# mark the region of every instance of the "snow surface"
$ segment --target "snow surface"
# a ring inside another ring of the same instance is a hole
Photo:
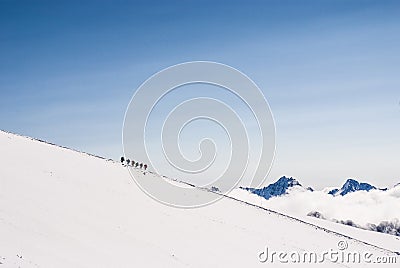
[[[277,211],[304,221],[366,242],[375,245],[394,251],[400,251],[400,238],[392,235],[374,232],[369,230],[365,230],[322,219],[307,216],[308,212],[313,211],[318,211],[324,215],[335,215],[341,217],[346,217],[343,219],[351,219],[356,222],[362,221],[363,217],[369,219],[373,218],[383,213],[386,209],[381,209],[368,202],[369,198],[363,200],[359,199],[360,195],[366,192],[360,192],[360,194],[353,193],[357,199],[353,199],[352,195],[334,197],[321,191],[310,192],[308,191],[289,191],[288,194],[267,200],[257,195],[241,189],[236,189],[228,195],[271,210]],[[387,202],[386,207],[393,210],[390,213],[398,215],[399,211],[395,208],[399,205],[392,200],[383,200]],[[378,206],[384,206],[380,201]],[[384,192],[375,191],[383,195]],[[360,207],[364,208],[361,210],[356,210]],[[363,216],[358,217],[359,214]]]
[[[309,250],[319,252],[337,247],[338,241],[347,241],[350,250],[363,252],[368,251],[377,256],[398,256],[392,251],[399,249],[399,244],[393,244],[392,236],[379,234],[380,243],[376,246],[355,228],[347,230],[344,235],[271,211],[227,197],[212,205],[196,209],[178,209],[163,205],[146,196],[131,179],[127,169],[118,163],[4,132],[0,132],[0,267],[190,267],[264,267],[272,264],[259,262],[258,255],[267,245],[271,250],[300,251]],[[325,263],[326,266],[360,267],[367,264],[347,264]],[[149,179],[162,179],[156,175],[137,171],[137,176],[145,176]],[[217,194],[198,189],[198,194]]]

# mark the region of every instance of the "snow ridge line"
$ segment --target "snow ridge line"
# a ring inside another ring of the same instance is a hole
[[[115,162],[115,163],[117,162],[112,159],[108,159],[102,156],[97,155],[90,153],[85,152],[75,149],[64,146],[59,145],[48,141],[37,138],[35,138],[23,135],[0,129],[0,132],[5,132],[3,133],[9,134],[31,140],[36,142],[43,143],[48,145],[57,147],[63,149],[72,151],[78,153],[88,156],[98,158],[103,160]]]

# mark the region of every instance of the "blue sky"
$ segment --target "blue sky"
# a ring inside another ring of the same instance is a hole
[[[263,91],[270,105],[276,121],[277,135],[277,154],[269,181],[284,174],[298,177],[301,182],[319,187],[341,184],[347,177],[357,177],[381,186],[391,185],[400,181],[400,77],[400,3],[396,1],[341,0],[309,1],[284,0],[280,1],[200,1],[87,1],[83,3],[71,1],[14,1],[2,0],[0,6],[0,128],[6,130],[43,139],[66,146],[116,159],[122,154],[121,131],[125,109],[136,88],[152,74],[171,65],[187,61],[200,60],[216,61],[233,66],[251,77]]]

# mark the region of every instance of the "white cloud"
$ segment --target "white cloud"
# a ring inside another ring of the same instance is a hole
[[[246,193],[241,190],[236,190],[231,194],[240,199],[244,199],[255,204],[296,217],[303,217],[312,211],[317,211],[323,215],[326,219],[331,220],[345,221],[350,220],[356,224],[366,228],[370,223],[374,224],[378,224],[384,221],[391,221],[396,219],[400,219],[400,185],[387,191],[372,190],[371,192],[361,191],[350,193],[344,196],[338,196],[334,197],[321,191],[292,191],[286,195],[278,197],[274,197],[268,200],[262,198],[255,195]]]

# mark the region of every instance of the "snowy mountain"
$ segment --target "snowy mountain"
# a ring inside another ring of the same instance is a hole
[[[259,257],[266,247],[271,251],[319,252],[330,249],[337,249],[338,241],[343,241],[351,251],[369,252],[375,256],[398,258],[392,236],[381,235],[378,240],[367,235],[358,233],[357,229],[342,233],[315,223],[306,222],[232,197],[226,197],[212,205],[196,209],[179,209],[162,205],[145,195],[132,180],[126,168],[115,162],[31,139],[0,131],[0,267],[223,267],[252,267],[261,265]],[[134,176],[141,176],[149,180],[164,179],[159,175],[136,170]],[[219,194],[194,187],[198,196]],[[325,266],[343,266],[343,264],[326,260]],[[345,263],[347,267],[362,267],[368,264]]]
[[[287,194],[292,191],[314,191],[310,187],[306,189],[295,179],[291,177],[289,178],[285,176],[284,176],[274,183],[271,184],[266,187],[260,189],[250,188],[240,188],[262,197],[268,200],[272,197],[279,196]]]
[[[368,191],[378,189],[374,186],[370,185],[371,184],[361,182],[361,183],[353,179],[348,179],[340,189],[333,189],[327,193],[335,196],[339,195],[343,196],[349,193],[359,191]]]

